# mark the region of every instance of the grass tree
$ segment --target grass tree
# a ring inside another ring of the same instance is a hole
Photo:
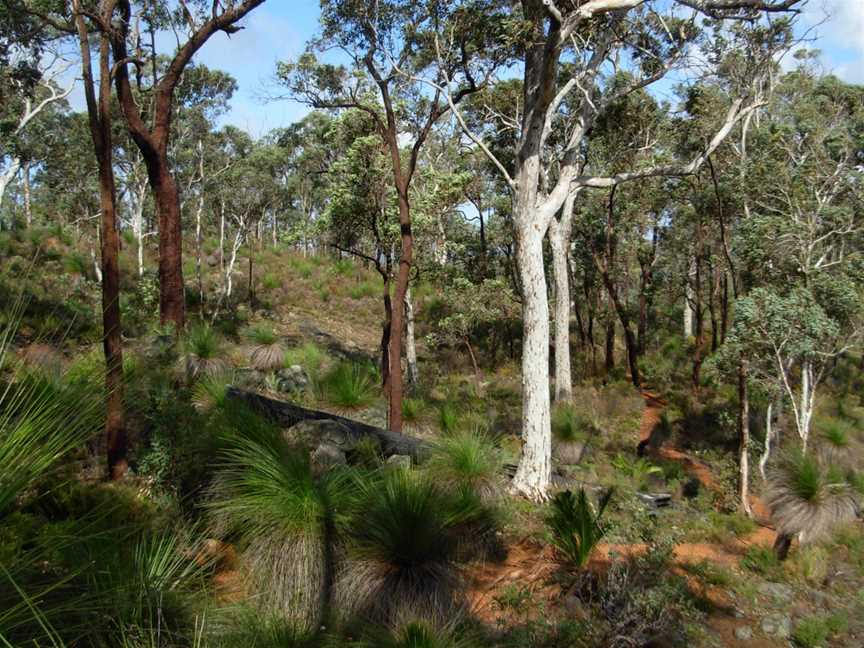
[[[281,368],[284,363],[285,349],[279,338],[271,327],[265,324],[261,324],[249,328],[246,332],[246,336],[250,343],[249,358],[254,369],[261,371],[270,371]]]
[[[284,616],[301,635],[316,631],[322,620],[332,579],[332,517],[331,502],[338,498],[338,475],[327,473],[320,477],[314,477],[308,453],[289,447],[276,431],[263,424],[252,414],[233,406],[227,413],[226,447],[219,460],[209,510],[215,531],[222,536],[230,534],[238,538],[242,559],[247,567],[262,609]]]
[[[778,534],[774,547],[777,557],[782,560],[788,553],[793,538],[797,537],[801,545],[818,540],[828,534],[836,525],[856,519],[861,509],[859,496],[849,478],[837,465],[814,453],[806,454],[796,450],[782,458],[769,475],[767,499]]]

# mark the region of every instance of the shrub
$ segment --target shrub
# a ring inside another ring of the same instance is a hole
[[[228,388],[234,383],[235,377],[233,372],[225,371],[227,372],[217,373],[210,376],[205,376],[193,386],[191,396],[191,401],[194,407],[200,412],[208,412],[223,407],[226,401]]]
[[[410,423],[418,420],[422,409],[423,402],[418,398],[404,398],[402,402],[402,412],[403,420]]]
[[[225,370],[226,364],[223,359],[219,357],[222,351],[220,341],[215,331],[207,325],[199,325],[192,328],[187,335],[185,342],[186,354],[185,358],[187,375],[191,380],[199,376],[210,376],[215,375]]]
[[[277,288],[281,287],[282,283],[280,279],[273,273],[265,273],[261,279],[261,284],[264,289],[269,290],[273,290]]]
[[[441,404],[438,410],[438,416],[440,429],[445,434],[451,434],[455,432],[458,426],[459,418],[458,412],[456,406],[449,400]]]
[[[767,548],[753,546],[748,548],[741,562],[742,567],[752,572],[768,577],[778,575],[781,570],[781,565],[775,553]]]
[[[354,273],[355,267],[354,263],[349,259],[337,259],[333,266],[334,271],[337,275],[345,277],[352,275]]]
[[[363,633],[363,639],[351,645],[357,648],[468,648],[474,644],[467,638],[458,637],[453,631],[446,627],[442,627],[423,621],[413,621],[400,624],[392,628],[382,628],[378,626],[370,625]]]
[[[843,614],[834,614],[826,616],[810,616],[799,621],[793,632],[793,639],[795,643],[803,648],[816,648],[827,645],[831,637],[845,632],[849,622]]]
[[[347,562],[337,582],[337,607],[348,617],[354,616],[381,623],[387,623],[406,618],[424,618],[436,623],[450,620],[462,608],[456,565],[458,550],[463,534],[474,530],[470,523],[484,515],[483,509],[477,501],[450,495],[442,491],[425,474],[406,469],[383,471],[379,479],[361,481],[360,490],[361,502],[345,530]]]
[[[500,494],[503,486],[502,482],[504,458],[502,453],[493,440],[485,433],[476,430],[472,432],[458,432],[443,438],[434,443],[432,456],[428,460],[426,465],[432,476],[438,483],[459,488],[468,488],[484,499],[489,499]]]
[[[823,424],[821,437],[826,444],[831,448],[841,450],[849,445],[848,425],[836,420],[831,420]]]
[[[350,297],[357,300],[376,295],[377,289],[376,287],[372,282],[364,281],[350,287],[349,292]]]
[[[354,363],[341,363],[325,376],[319,385],[319,389],[324,399],[336,406],[348,408],[359,408],[367,406],[374,398],[375,387],[372,374],[368,368]]]
[[[260,324],[246,330],[245,335],[252,345],[249,351],[250,362],[255,369],[261,371],[270,371],[283,367],[285,350],[274,330],[265,324]]]
[[[307,342],[300,346],[287,350],[284,355],[283,366],[288,367],[294,365],[299,365],[303,367],[311,374],[317,373],[325,362],[327,357],[325,352],[313,342]]]
[[[600,523],[613,491],[609,490],[602,494],[596,513],[583,488],[575,495],[569,490],[556,494],[550,506],[551,510],[545,521],[552,535],[552,544],[573,567],[581,568],[586,564],[591,553],[599,541],[606,534],[606,528]]]

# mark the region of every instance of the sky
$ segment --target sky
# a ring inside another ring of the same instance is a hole
[[[307,40],[317,34],[319,13],[318,0],[268,0],[244,21],[244,29],[230,37],[221,33],[212,37],[196,55],[196,62],[228,72],[238,80],[238,90],[232,99],[229,112],[221,118],[221,123],[235,125],[259,137],[272,129],[286,126],[302,118],[309,111],[305,106],[291,101],[268,101],[264,99],[268,86],[272,89],[276,62],[300,55]],[[799,21],[799,31],[815,39],[808,47],[822,50],[822,63],[826,70],[849,82],[864,83],[864,0],[811,0]],[[83,99],[77,91],[70,99],[75,109],[83,109]],[[165,35],[160,51],[169,52],[172,44]]]

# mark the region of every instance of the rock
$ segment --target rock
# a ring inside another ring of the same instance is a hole
[[[302,391],[309,385],[309,378],[304,368],[299,365],[293,365],[287,368],[279,370],[276,374],[276,384],[278,392],[289,393],[294,393]]]
[[[331,468],[347,464],[345,452],[338,447],[329,443],[322,443],[311,453],[311,460],[313,471],[319,473],[323,472]]]
[[[262,372],[252,369],[248,370],[242,370],[238,371],[235,381],[236,385],[241,387],[251,389],[257,389],[266,383],[266,375]]]
[[[735,608],[733,613],[735,618],[738,619],[742,619],[746,617],[745,613],[741,610],[737,608]]]
[[[402,455],[394,454],[387,459],[386,462],[388,464],[399,468],[408,469],[411,467],[412,461],[410,455]]]
[[[779,613],[775,613],[764,617],[761,623],[761,629],[765,634],[772,635],[785,639],[791,637],[791,628],[792,626],[790,617]]]
[[[663,493],[649,493],[637,492],[636,495],[642,502],[653,508],[659,508],[669,506],[671,503],[671,495]]]
[[[301,421],[290,427],[284,434],[284,438],[290,442],[299,444],[311,449],[316,448],[323,444],[327,444],[335,447],[344,453],[353,450],[357,444],[357,439],[346,426],[339,422],[331,419],[323,419],[319,420],[307,420]]]
[[[771,599],[776,604],[788,603],[792,598],[793,594],[793,590],[790,586],[780,583],[768,582],[760,584],[758,588],[759,593]]]
[[[582,459],[586,448],[586,444],[578,441],[570,441],[566,442],[560,442],[556,443],[553,449],[553,453],[558,461],[563,464],[568,464],[572,465],[579,464]]]
[[[735,637],[740,641],[747,641],[751,639],[753,635],[752,629],[748,626],[742,626],[735,629]]]

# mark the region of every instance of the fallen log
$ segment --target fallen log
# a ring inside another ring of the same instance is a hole
[[[273,399],[257,393],[229,386],[226,397],[245,403],[248,407],[279,427],[288,428],[302,421],[313,420],[332,420],[341,424],[356,438],[371,436],[377,439],[385,456],[398,455],[409,455],[415,461],[423,461],[429,449],[428,443],[414,437],[404,435],[371,425],[326,412],[302,407],[289,402]]]

